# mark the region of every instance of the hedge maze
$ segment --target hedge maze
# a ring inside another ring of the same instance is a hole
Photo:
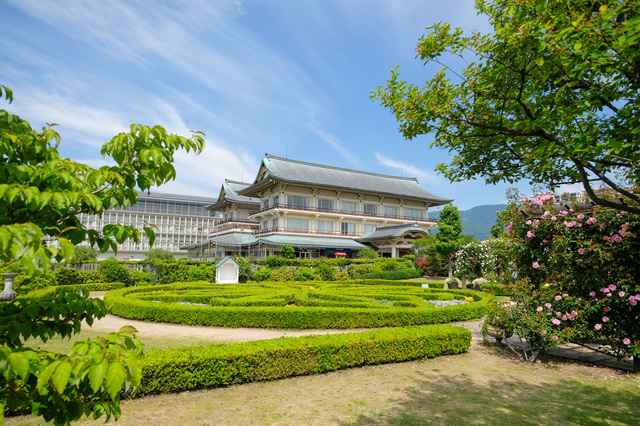
[[[127,288],[111,291],[104,297],[113,303],[113,313],[121,317],[152,322],[163,322],[204,326],[273,328],[288,329],[331,329],[394,327],[447,323],[453,321],[461,321],[482,317],[493,295],[471,291],[430,289],[414,286],[360,284],[321,282],[308,283],[264,283],[226,284],[196,283]],[[429,300],[451,300],[455,299],[467,301],[471,303],[436,308]]]

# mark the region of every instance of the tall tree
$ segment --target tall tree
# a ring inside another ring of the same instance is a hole
[[[100,214],[108,208],[118,206],[126,207],[137,201],[137,189],[146,190],[174,178],[173,155],[179,148],[201,152],[205,141],[196,133],[190,138],[169,134],[160,126],[151,127],[135,124],[130,127],[130,132],[117,135],[102,147],[101,154],[114,158],[116,165],[96,169],[61,156],[57,149],[61,139],[51,124],[39,131],[33,130],[28,122],[5,110],[0,110],[0,261],[18,263],[31,274],[47,268],[52,258],[59,261],[73,258],[74,246],[86,239],[103,252],[130,238],[137,242],[141,237],[141,232],[130,226],[106,225],[101,232],[86,229],[78,217],[80,213]],[[59,354],[25,348],[23,343],[33,336],[46,341],[55,336],[69,337],[78,332],[83,321],[91,325],[94,319],[103,317],[108,312],[105,303],[98,299],[90,299],[86,291],[50,296],[39,300],[19,298],[9,303],[0,303],[0,424],[5,408],[15,408],[29,402],[33,413],[57,424],[65,424],[91,413],[95,419],[103,414],[119,416],[120,391],[139,385],[141,378],[140,356],[143,346],[134,335],[135,329],[126,327],[103,338],[79,340],[68,354]],[[0,84],[0,95],[11,101],[13,97],[12,91]],[[145,228],[152,245],[154,234],[152,228]],[[51,241],[58,242],[60,249],[51,245]]]
[[[457,208],[450,203],[444,207],[440,213],[440,217],[438,221],[438,233],[434,234],[437,241],[434,247],[437,252],[447,260],[449,272],[448,275],[451,279],[453,269],[452,267],[454,254],[464,242],[461,235],[462,231],[461,217]]]
[[[589,197],[597,204],[639,214],[640,190],[637,184],[640,180],[640,6],[640,0],[478,0],[475,5],[479,13],[487,15],[493,30],[488,36],[477,33],[465,36],[460,28],[452,30],[449,24],[438,23],[430,27],[430,33],[420,39],[417,49],[419,59],[440,64],[441,70],[422,87],[401,81],[397,67],[386,85],[374,92],[373,97],[392,110],[400,124],[400,131],[408,139],[435,131],[434,146],[446,149],[454,156],[450,164],[438,164],[438,169],[453,182],[481,177],[491,184],[501,181],[514,182],[524,179],[553,189],[562,183],[581,183]],[[599,191],[595,185],[599,185],[610,191]]]

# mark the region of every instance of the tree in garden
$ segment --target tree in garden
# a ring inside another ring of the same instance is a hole
[[[284,259],[295,259],[295,250],[293,246],[286,244],[282,246],[280,253],[280,257]]]
[[[460,246],[464,242],[461,238],[462,227],[460,214],[457,208],[450,203],[444,207],[440,213],[440,217],[438,221],[438,233],[434,235],[437,241],[434,247],[437,253],[447,260],[449,270],[448,275],[451,279],[453,271],[453,257]]]
[[[488,35],[477,34],[465,35],[461,29],[452,30],[449,24],[439,23],[429,27],[430,33],[420,39],[416,55],[424,61],[437,64],[442,69],[422,87],[402,81],[397,68],[385,86],[378,88],[373,97],[392,110],[400,124],[400,132],[409,139],[432,132],[436,135],[432,145],[448,150],[454,156],[450,164],[438,164],[438,168],[450,181],[462,181],[479,177],[492,184],[503,181],[511,183],[525,179],[552,189],[562,183],[581,183],[590,199],[597,204],[639,214],[640,190],[637,185],[640,180],[640,115],[637,110],[640,103],[640,0],[557,0],[482,0],[475,3],[477,11],[487,16],[494,30]],[[601,185],[611,191],[598,192],[595,185]]]
[[[101,153],[114,159],[116,166],[104,166],[98,169],[61,157],[57,148],[61,139],[51,124],[39,131],[34,130],[28,122],[5,110],[0,110],[0,261],[19,265],[30,274],[47,269],[53,257],[59,261],[72,259],[75,245],[87,240],[104,252],[129,238],[140,242],[141,232],[129,226],[106,225],[101,232],[87,229],[78,218],[79,213],[98,214],[111,207],[133,205],[137,199],[137,190],[147,190],[174,178],[173,155],[179,149],[193,150],[198,153],[203,149],[204,141],[197,133],[190,138],[167,134],[160,126],[151,127],[133,124],[129,133],[121,133],[103,146]],[[0,420],[4,411],[29,404],[32,412],[58,424],[64,424],[90,414],[95,418],[103,415],[119,417],[120,391],[132,389],[140,383],[142,346],[130,326],[105,337],[78,341],[67,355],[31,349],[23,346],[27,338],[38,337],[45,341],[55,336],[69,337],[79,331],[83,320],[90,324],[107,314],[107,307],[102,300],[90,299],[86,290],[37,299],[18,298],[11,302],[0,304]],[[0,85],[0,94],[11,102],[13,95],[9,88]],[[152,245],[154,237],[153,231],[147,227],[146,232]],[[51,241],[57,242],[59,249],[51,245]]]
[[[427,235],[413,242],[412,245],[417,256],[423,256],[424,260],[418,263],[418,268],[429,275],[444,275],[447,267],[441,256],[436,251],[434,247],[437,241],[434,235]]]
[[[167,261],[175,260],[174,254],[168,250],[157,248],[153,248],[148,250],[144,257],[148,260]]]
[[[70,262],[71,263],[96,262],[99,254],[99,251],[92,247],[84,246],[79,246],[75,248],[73,257]]]
[[[379,256],[377,252],[377,251],[370,247],[366,247],[358,252],[357,257],[359,259],[371,259],[378,258]]]

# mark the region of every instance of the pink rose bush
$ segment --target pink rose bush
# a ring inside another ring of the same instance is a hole
[[[523,303],[517,315],[513,315],[512,330],[522,336],[533,346],[545,349],[567,342],[600,342],[616,356],[640,356],[640,237],[640,216],[598,206],[586,210],[566,202],[559,209],[552,195],[547,193],[511,205],[502,216],[502,221],[512,226],[508,237],[512,272],[503,276],[504,284],[511,284],[514,302]]]

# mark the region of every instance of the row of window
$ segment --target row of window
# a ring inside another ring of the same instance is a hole
[[[310,229],[308,219],[292,218],[286,218],[286,230],[306,232]],[[334,221],[317,220],[316,223],[316,230],[319,232],[330,233],[334,233]],[[343,234],[349,234],[351,235],[356,233],[356,223],[350,222],[341,222],[339,232]],[[266,230],[280,227],[280,222],[278,218],[275,218],[270,221],[267,220],[262,222],[261,226],[262,230]],[[377,225],[371,224],[365,224],[363,228],[364,233],[367,233],[375,231]]]
[[[309,208],[309,197],[293,195],[287,195],[287,207],[305,209]],[[323,211],[335,211],[335,205],[338,203],[330,199],[317,199],[317,209]],[[414,219],[423,219],[424,215],[424,210],[404,207],[404,217]],[[358,203],[347,201],[340,201],[340,211],[347,213],[358,213],[357,207]],[[378,212],[379,204],[371,204],[365,203],[363,206],[363,215],[377,216]],[[384,206],[383,215],[390,217],[398,217],[399,208],[395,206]],[[265,199],[262,204],[263,209],[269,208],[270,204],[270,199]],[[279,205],[279,196],[273,197],[273,205]]]
[[[188,215],[195,216],[215,216],[215,212],[208,210],[202,205],[187,203],[180,203],[164,201],[139,199],[137,203],[125,209],[121,207],[117,207],[113,210],[122,210],[135,212],[159,213],[164,214]]]

